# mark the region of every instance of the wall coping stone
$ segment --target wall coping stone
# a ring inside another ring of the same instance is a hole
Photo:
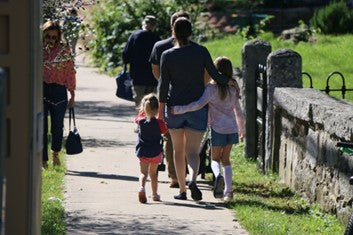
[[[275,88],[274,97],[274,105],[280,107],[293,117],[316,124],[321,124],[325,131],[347,141],[353,141],[353,103],[331,97],[324,93],[318,90],[309,88]]]

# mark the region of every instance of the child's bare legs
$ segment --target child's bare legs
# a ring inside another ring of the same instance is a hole
[[[150,163],[146,163],[140,162],[140,171],[141,173],[139,179],[140,187],[138,196],[141,203],[146,203],[147,201],[146,195],[145,192],[145,186],[148,174],[149,164]]]
[[[158,177],[157,172],[158,164],[156,163],[151,163],[149,166],[149,175],[151,180],[151,184],[153,199],[157,199],[157,196],[159,199],[158,193],[157,195],[158,185]]]
[[[146,182],[148,175],[149,163],[144,163],[140,162],[140,171],[141,173],[139,178],[140,188],[141,189],[143,188],[144,190]]]
[[[229,144],[231,145],[227,145],[223,147],[222,146],[222,150],[221,161],[223,166],[231,165],[230,164],[230,154],[233,144]]]

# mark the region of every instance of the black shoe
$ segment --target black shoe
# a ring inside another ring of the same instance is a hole
[[[191,191],[191,196],[193,200],[197,201],[202,200],[202,194],[200,190],[198,188],[195,182],[194,181],[190,181],[189,185],[188,183],[189,188]]]
[[[224,177],[222,175],[218,175],[215,180],[214,184],[213,193],[215,198],[221,198],[223,197],[224,185]]]
[[[179,200],[187,200],[186,192],[183,192],[179,194],[174,196],[174,199]]]

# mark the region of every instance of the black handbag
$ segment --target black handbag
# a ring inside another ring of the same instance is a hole
[[[116,90],[116,96],[123,99],[130,101],[134,101],[133,97],[132,88],[132,80],[130,77],[129,73],[127,71],[127,67],[125,63],[124,68],[124,70],[119,74],[117,75],[116,80],[117,89]]]
[[[82,153],[83,149],[80,136],[78,131],[76,127],[75,119],[74,108],[69,108],[69,134],[66,140],[65,146],[66,150],[66,154],[70,155]],[[73,123],[74,123],[73,129],[71,129],[71,118],[73,119]]]

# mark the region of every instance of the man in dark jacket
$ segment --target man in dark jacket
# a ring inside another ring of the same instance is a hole
[[[133,81],[133,94],[135,103],[137,110],[143,97],[144,96],[150,93],[156,93],[158,83],[154,77],[152,71],[151,66],[149,62],[149,58],[153,47],[156,42],[161,39],[154,33],[157,23],[156,17],[148,15],[150,16],[146,16],[142,23],[142,29],[135,32],[130,36],[126,44],[122,55],[124,64],[130,64],[130,75]]]

